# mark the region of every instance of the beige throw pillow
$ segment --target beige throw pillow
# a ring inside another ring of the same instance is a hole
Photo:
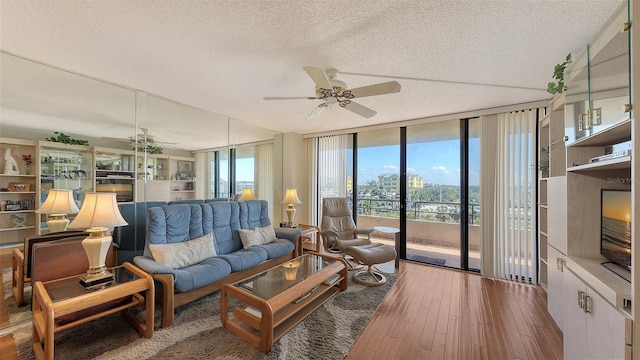
[[[238,230],[243,246],[245,249],[251,246],[267,244],[272,242],[277,239],[273,225],[269,225],[261,228],[258,227],[254,229],[250,230],[246,229],[242,229]]]
[[[183,268],[200,262],[206,259],[217,255],[215,249],[213,241],[213,233],[209,233],[199,238],[180,243],[166,244],[150,244],[149,248],[155,261],[159,263],[175,269]]]

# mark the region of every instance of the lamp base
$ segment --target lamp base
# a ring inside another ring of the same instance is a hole
[[[66,219],[64,214],[50,214],[48,217],[47,226],[50,234],[51,233],[66,231],[68,225],[70,221]]]
[[[106,270],[96,274],[86,274],[80,278],[80,284],[86,287],[90,287],[107,283],[114,280],[114,274]]]

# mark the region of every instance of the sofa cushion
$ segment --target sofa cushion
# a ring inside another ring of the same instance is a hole
[[[147,213],[147,238],[145,243],[144,256],[153,257],[149,248],[149,244],[168,244],[184,242],[200,237],[207,233],[211,233],[211,231],[203,231],[203,217],[201,205],[195,205],[181,204],[179,205],[169,205],[161,207],[150,208]],[[214,232],[214,238],[218,236]]]
[[[228,262],[218,257],[212,257],[206,259],[199,263],[180,269],[174,270],[174,284],[176,292],[185,292],[202,287],[215,282],[227,276],[231,273],[231,267]]]
[[[264,249],[267,253],[268,259],[272,259],[287,255],[292,253],[295,247],[294,243],[291,241],[283,239],[278,239],[273,242],[268,244],[255,246],[257,248]]]
[[[240,211],[239,215],[240,225],[241,229],[252,229],[258,227],[263,227],[271,224],[268,212],[268,202],[264,200],[246,200],[248,201],[239,202]]]
[[[229,263],[233,272],[241,271],[249,269],[267,260],[268,258],[268,252],[261,246],[254,246],[247,249],[242,249],[229,254],[219,255],[219,259],[220,257]]]
[[[212,202],[201,205],[203,218],[202,220],[204,233],[213,232],[215,240],[216,251],[218,255],[223,255],[232,253],[243,248],[238,232],[240,228],[238,203],[234,202]]]
[[[248,248],[252,246],[268,244],[276,240],[276,235],[272,225],[270,225],[263,227],[257,227],[253,229],[238,229],[241,240],[244,248]]]
[[[174,269],[180,269],[200,262],[205,259],[216,255],[214,245],[213,234],[209,233],[201,237],[184,242],[165,244],[150,244],[149,248],[153,256],[154,260],[161,264],[168,266]]]

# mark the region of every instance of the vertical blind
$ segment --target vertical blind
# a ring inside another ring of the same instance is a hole
[[[274,192],[274,176],[273,147],[272,143],[267,144],[257,145],[254,150],[254,164],[255,168],[254,185],[254,196],[258,199],[266,200],[269,205],[269,218],[273,219],[273,208],[274,200],[273,196]]]
[[[314,182],[318,186],[314,193],[314,218],[318,224],[321,217],[321,206],[323,197],[346,197],[347,187],[346,181],[347,177],[347,156],[349,135],[342,135],[326,136],[317,138],[317,145],[316,152],[317,164]]]
[[[483,194],[483,201],[488,200],[483,209],[494,216],[483,217],[483,226],[491,229],[483,232],[483,275],[525,282],[535,282],[537,276],[536,203],[536,178],[535,149],[536,109],[516,112],[505,113],[483,119],[483,134],[494,138],[494,141],[485,141],[488,145],[482,148],[482,156],[485,161],[482,166]]]

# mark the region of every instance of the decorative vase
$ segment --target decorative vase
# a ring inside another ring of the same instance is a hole
[[[26,175],[30,175],[31,174],[30,165],[26,165],[25,169],[25,173]]]

